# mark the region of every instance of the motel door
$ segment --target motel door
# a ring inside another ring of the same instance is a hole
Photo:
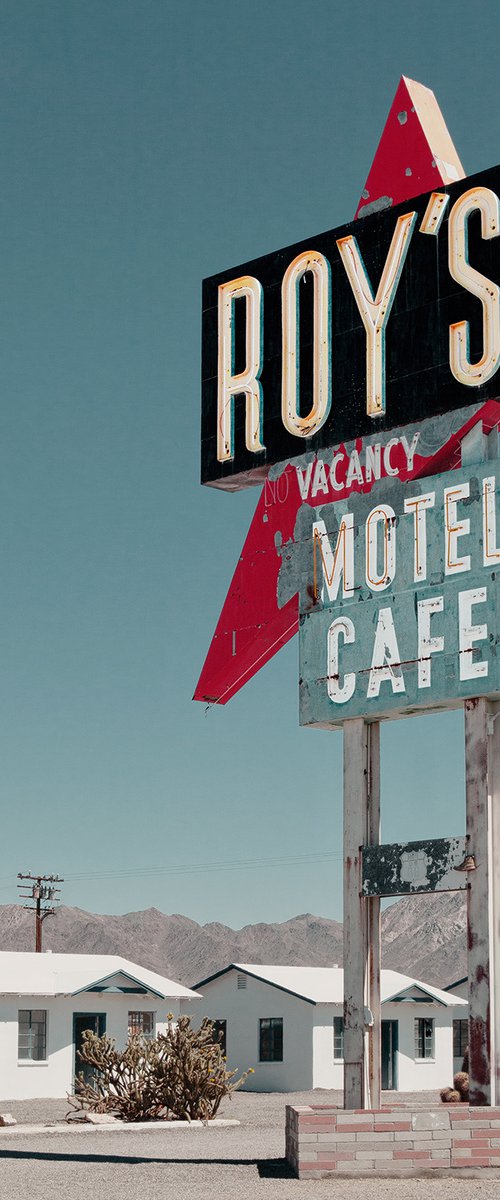
[[[382,1020],[381,1025],[381,1073],[382,1077],[381,1082],[382,1090],[397,1090],[398,1086],[397,1071],[398,1027],[398,1020]]]
[[[73,1019],[73,1034],[75,1070],[75,1076],[81,1072],[83,1074],[85,1082],[92,1082],[94,1073],[92,1068],[87,1064],[82,1063],[78,1056],[78,1052],[81,1048],[83,1039],[83,1035],[86,1030],[89,1030],[101,1037],[106,1031],[106,1013],[100,1013],[75,1013]]]

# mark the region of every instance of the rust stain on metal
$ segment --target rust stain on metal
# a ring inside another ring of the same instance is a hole
[[[490,1061],[489,1010],[486,1020],[478,1017],[469,1019],[469,1044],[470,1056],[475,1062],[475,1079],[469,1102],[475,1106],[485,1105],[489,1103],[487,1093],[483,1088],[488,1089],[490,1080]]]

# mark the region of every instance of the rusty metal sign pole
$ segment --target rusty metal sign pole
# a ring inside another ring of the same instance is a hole
[[[381,1103],[381,994],[380,983],[381,961],[381,898],[374,896],[364,901],[367,918],[368,956],[368,1006],[371,1012],[372,1022],[367,1031],[368,1045],[368,1075],[369,1095],[366,1100],[372,1108],[379,1108]],[[368,764],[369,769],[368,784],[368,845],[380,845],[380,724],[376,722],[368,726],[369,749]]]
[[[500,706],[482,697],[465,702],[466,810],[468,846],[475,857],[476,869],[468,875],[467,910],[467,929],[470,1067],[470,1102],[475,1105],[495,1105],[500,1097],[500,956],[499,952],[500,912],[500,732],[499,724]]]
[[[468,874],[467,905],[467,947],[468,971],[470,1104],[475,1105],[495,1105],[500,1098],[500,752],[499,705],[482,697],[464,703],[465,733],[466,815],[467,849],[475,858],[475,870]],[[498,431],[493,431],[488,437],[478,428],[461,441],[461,458],[463,466],[484,461],[498,453]]]
[[[492,993],[493,997],[493,1041],[492,1103],[498,1104],[500,1100],[500,719],[500,705],[490,703],[489,722],[493,769],[493,784],[491,798],[491,867],[490,890],[492,903],[491,922],[491,939],[493,959],[493,969],[492,973],[493,985]]]
[[[344,1084],[344,1108],[380,1107],[381,1070],[380,1060],[380,897],[363,898],[362,893],[362,846],[380,844],[380,758],[379,723],[368,724],[361,718],[346,721],[344,727]]]

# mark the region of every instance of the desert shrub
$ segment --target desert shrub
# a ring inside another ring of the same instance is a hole
[[[75,1095],[69,1099],[74,1108],[100,1112],[112,1112],[126,1121],[142,1121],[155,1119],[209,1119],[215,1116],[222,1100],[243,1084],[249,1073],[245,1072],[237,1078],[237,1071],[228,1072],[219,1042],[214,1041],[213,1024],[206,1017],[198,1030],[191,1029],[191,1017],[182,1016],[175,1022],[170,1013],[168,1031],[154,1039],[147,1039],[139,1035],[130,1037],[124,1050],[117,1050],[113,1039],[86,1031],[79,1055],[82,1062],[93,1068],[94,1076],[92,1082],[85,1082],[82,1072],[75,1079]]]

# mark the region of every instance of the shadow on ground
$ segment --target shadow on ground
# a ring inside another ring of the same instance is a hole
[[[177,1164],[200,1166],[255,1166],[261,1178],[295,1178],[294,1174],[284,1158],[264,1159],[238,1157],[234,1158],[226,1157],[215,1158],[124,1155],[116,1154],[69,1153],[50,1151],[45,1152],[37,1151],[9,1150],[0,1150],[0,1159],[6,1159],[24,1161],[61,1162],[65,1163],[133,1165],[162,1164],[166,1165]]]

